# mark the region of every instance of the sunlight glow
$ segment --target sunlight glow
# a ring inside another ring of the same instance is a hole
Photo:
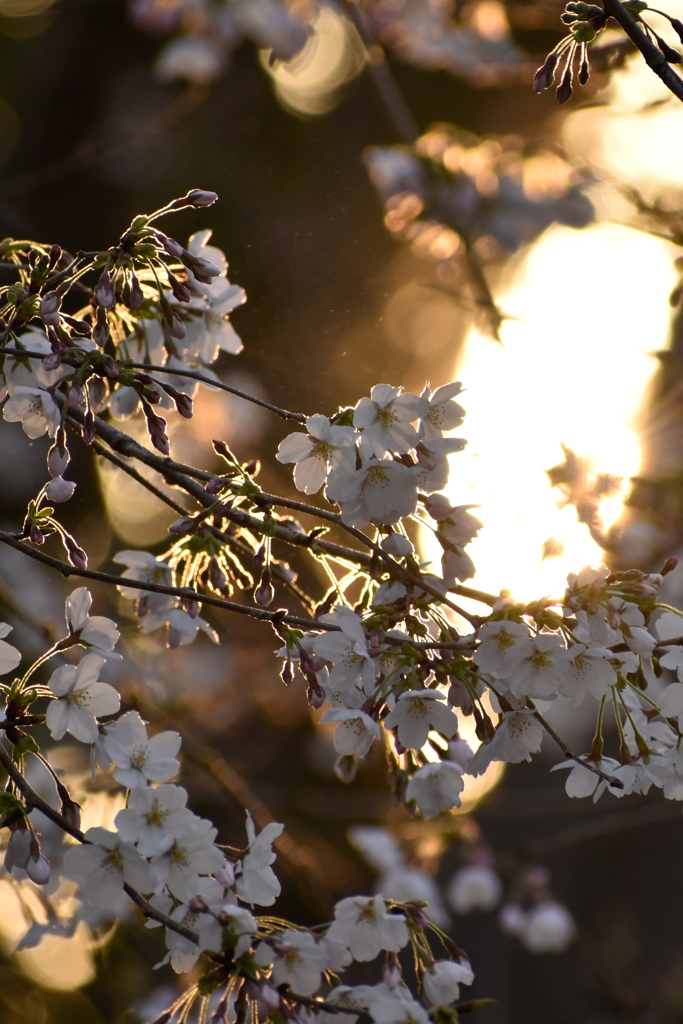
[[[562,595],[567,573],[601,560],[601,552],[571,507],[557,509],[558,493],[552,490],[544,470],[563,462],[562,441],[581,456],[590,456],[597,471],[627,477],[639,471],[640,450],[633,422],[657,363],[650,354],[666,344],[669,315],[668,296],[677,279],[669,245],[657,239],[620,226],[602,224],[580,231],[553,227],[512,268],[496,300],[511,318],[502,325],[502,346],[472,329],[454,373],[467,389],[461,398],[468,415],[461,432],[470,440],[466,450],[452,458],[448,492],[453,504],[476,504],[485,529],[468,548],[478,572],[473,585],[496,594],[505,587],[521,600]],[[610,522],[619,517],[620,499],[611,498],[604,508]],[[543,542],[551,538],[556,556],[542,560]],[[433,547],[427,557],[439,558]]]

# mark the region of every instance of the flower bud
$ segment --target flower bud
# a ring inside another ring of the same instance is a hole
[[[105,355],[103,361],[104,366],[107,376],[111,379],[115,379],[119,377],[120,373],[120,369],[117,362],[109,355]]]
[[[42,532],[36,524],[32,524],[30,531],[30,539],[33,544],[38,545],[43,545],[44,539]]]
[[[189,256],[191,260],[192,258],[188,252],[175,240],[157,231],[157,236],[163,247],[168,254],[173,257],[184,261],[184,257]]]
[[[41,300],[39,308],[39,314],[44,324],[51,326],[58,326],[60,321],[59,310],[61,303],[61,298],[56,292],[51,292]]]
[[[674,556],[667,559],[660,571],[660,576],[665,576],[676,569],[679,559]]]
[[[57,243],[51,246],[49,253],[49,261],[51,267],[57,264],[62,254],[62,249]]]
[[[222,867],[212,876],[225,888],[230,888],[234,885],[235,879],[235,868],[232,862],[226,859],[224,859]]]
[[[204,207],[212,205],[218,200],[218,196],[215,192],[198,189],[194,189],[189,192],[185,198],[192,205],[196,207]]]
[[[277,989],[266,981],[262,981],[259,987],[258,998],[270,1010],[275,1010],[279,1009],[281,1001],[280,995]]]
[[[129,304],[129,308],[134,310],[140,308],[144,302],[144,295],[138,279],[135,273],[131,270],[131,276]]]
[[[404,557],[412,555],[413,551],[413,547],[410,541],[405,537],[400,534],[393,532],[383,538],[381,542],[381,547],[384,552],[395,557]]]
[[[60,476],[55,476],[47,486],[45,493],[49,500],[58,503],[64,502],[70,499],[74,494],[76,487],[76,483],[72,481],[66,481]]]
[[[262,573],[260,585],[255,589],[254,598],[257,604],[262,607],[268,607],[274,599],[275,593],[271,580],[272,579],[270,570],[266,569]]]
[[[198,525],[194,518],[187,517],[183,517],[173,523],[168,528],[168,532],[178,536],[186,536],[196,533]]]
[[[47,460],[48,470],[52,478],[62,476],[68,465],[70,460],[70,454],[64,443],[63,437],[60,445],[60,439],[58,434],[57,442],[49,449]]]
[[[199,913],[207,911],[206,905],[202,898],[197,896],[192,898],[188,904],[188,908],[191,913]]]
[[[88,410],[85,415],[82,433],[83,439],[86,444],[90,446],[93,442],[95,437],[95,418],[91,410]]]
[[[325,699],[325,693],[316,681],[314,676],[309,676],[309,686],[307,692],[307,699],[310,706],[315,710],[316,710],[323,706]]]
[[[215,556],[210,559],[208,573],[208,577],[212,588],[220,592],[226,590],[228,586],[228,579]]]
[[[115,299],[110,276],[108,272],[104,270],[94,291],[95,297],[99,306],[105,308],[109,308],[114,305]]]
[[[75,567],[82,570],[87,569],[87,554],[75,541],[70,535],[65,533],[63,536],[63,542],[66,549],[69,561]]]
[[[558,56],[554,51],[547,57],[545,62],[536,72],[534,78],[533,88],[536,93],[542,92],[553,84],[554,71],[557,64]]]
[[[79,387],[70,386],[67,393],[67,399],[70,405],[76,408],[81,407],[84,403],[85,399],[84,398],[83,390]]]
[[[38,885],[46,885],[50,879],[50,866],[48,860],[38,852],[38,853],[29,857],[27,861],[25,869],[29,879]]]
[[[167,275],[173,294],[177,301],[186,303],[191,301],[191,294],[187,287],[183,284],[167,269]]]
[[[402,976],[401,971],[401,966],[396,953],[388,951],[385,966],[383,972],[383,980],[388,989],[393,990],[397,989],[400,984]]]
[[[294,673],[292,663],[290,660],[286,660],[281,671],[281,677],[283,682],[287,687],[291,684],[294,678]]]

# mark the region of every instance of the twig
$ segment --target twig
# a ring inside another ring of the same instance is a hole
[[[633,18],[619,0],[603,0],[603,5],[605,12],[616,20],[642,54],[650,68],[679,100],[683,101],[683,81],[672,69],[662,53]]]
[[[161,372],[194,379],[211,387],[225,391],[268,410],[287,420],[294,420],[300,423],[305,423],[307,418],[304,414],[290,412],[233,387],[208,377],[198,371],[190,370],[169,368],[168,366],[152,365],[141,363],[124,361],[122,365],[145,371]]]

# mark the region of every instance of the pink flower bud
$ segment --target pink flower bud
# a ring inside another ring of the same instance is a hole
[[[189,255],[185,249],[178,242],[158,231],[157,236],[159,240],[168,254],[175,258],[184,260],[183,257]]]
[[[59,310],[61,303],[61,297],[53,291],[41,300],[39,309],[41,318],[46,325],[53,326],[58,326],[60,319],[59,314]]]
[[[82,434],[84,442],[88,445],[92,444],[95,437],[95,419],[93,414],[89,409],[85,416]]]
[[[167,275],[173,294],[177,301],[186,303],[191,301],[191,294],[188,288],[182,283],[167,269]]]
[[[79,387],[70,386],[68,391],[67,398],[70,405],[76,408],[81,407],[84,403],[84,397],[82,389]]]
[[[48,471],[52,477],[62,476],[68,465],[70,460],[70,454],[68,450],[62,442],[61,446],[57,442],[49,449],[47,460]]]
[[[99,306],[105,308],[109,308],[113,306],[115,301],[114,293],[112,288],[111,279],[109,273],[104,270],[94,291],[95,297]]]
[[[44,885],[48,883],[50,879],[50,865],[46,858],[38,853],[37,855],[33,855],[28,858],[25,869],[29,879],[38,885]]]
[[[35,524],[32,524],[30,532],[30,539],[32,543],[36,545],[40,545],[44,543],[44,538],[42,533],[39,527]]]
[[[131,272],[131,281],[129,305],[130,309],[139,309],[142,305],[144,301],[144,295],[137,277],[134,272]]]
[[[204,207],[212,205],[218,200],[218,196],[215,192],[198,189],[189,191],[186,197],[190,204],[196,207]]]
[[[225,888],[231,888],[235,881],[235,869],[233,864],[229,860],[225,859],[221,868],[214,874],[214,878]]]
[[[194,534],[197,529],[197,524],[194,519],[188,517],[184,517],[171,524],[168,528],[168,532],[180,536],[184,536]]]
[[[87,568],[87,554],[75,541],[71,536],[65,533],[63,536],[63,542],[66,549],[69,561],[75,567],[83,570]]]
[[[201,897],[197,896],[190,900],[188,904],[188,908],[191,913],[198,913],[206,911],[206,905]]]
[[[50,501],[58,503],[64,502],[70,499],[74,494],[76,487],[76,483],[72,481],[66,481],[60,476],[55,476],[46,487],[46,495]]]
[[[402,976],[401,970],[401,966],[395,953],[389,951],[383,973],[383,980],[386,986],[391,990],[397,989],[400,984]]]
[[[265,1005],[269,1010],[277,1010],[280,1006],[281,1000],[279,992],[272,985],[267,982],[262,982],[259,989],[258,997]]]

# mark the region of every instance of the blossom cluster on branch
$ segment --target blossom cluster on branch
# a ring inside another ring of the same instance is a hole
[[[1,289],[4,418],[34,439],[48,433],[47,482],[28,506],[23,524],[0,541],[68,576],[100,580],[134,601],[141,631],[166,628],[169,647],[192,643],[201,631],[218,643],[218,631],[200,614],[204,606],[260,620],[277,633],[284,684],[304,678],[309,704],[335,726],[336,774],[347,783],[375,745],[384,746],[394,798],[428,820],[460,805],[466,775],[481,776],[493,761],[529,761],[546,733],[560,746],[570,796],[627,795],[659,787],[668,799],[683,800],[683,617],[659,601],[659,586],[675,559],[657,574],[589,566],[570,576],[564,595],[523,604],[467,586],[476,571],[467,548],[483,527],[469,507],[446,496],[450,461],[467,443],[451,434],[465,420],[459,381],[414,393],[380,382],[354,406],[311,415],[284,410],[235,390],[206,368],[222,350],[236,354],[241,347],[227,316],[244,301],[244,291],[228,282],[225,257],[203,230],[184,246],[156,226],[159,219],[184,208],[211,206],[216,194],[196,189],[152,214],[138,216],[109,250],[71,256],[57,247],[4,239],[0,254],[17,279]],[[242,1021],[256,1001],[274,1013],[368,1015],[378,1024],[441,1022],[473,976],[468,962],[420,901],[356,895],[337,902],[334,922],[310,930],[276,917],[254,917],[253,905],[271,906],[279,893],[271,846],[283,827],[273,822],[257,835],[248,818],[246,850],[219,847],[216,827],[187,808],[188,793],[174,782],[182,737],[172,730],[151,735],[137,710],[120,711],[119,692],[100,677],[121,636],[113,620],[91,614],[91,593],[81,585],[66,600],[66,633],[19,676],[0,683],[6,699],[0,762],[9,779],[0,804],[8,837],[5,870],[42,887],[61,874],[76,880],[84,902],[115,917],[125,892],[155,924],[165,924],[169,962],[184,972],[206,951],[210,964],[195,997],[225,987],[221,1013]],[[72,445],[80,440],[179,512],[168,551],[120,550],[113,561],[127,568],[120,574],[89,570],[87,552],[61,521],[54,505],[70,500],[77,482],[66,479]],[[162,409],[190,419],[197,383],[239,394],[297,426],[281,439],[275,460],[293,468],[293,487],[310,501],[267,493],[258,484],[258,461],[241,462],[221,438],[212,443],[224,466],[220,473],[174,461]],[[90,746],[93,770],[109,771],[129,795],[112,831],[97,826],[81,833],[79,805],[39,747],[44,725],[57,743],[68,736]],[[521,910],[522,896],[509,900],[500,921],[532,950],[563,948],[573,932],[572,921],[536,875],[521,887],[532,909]],[[573,753],[542,714],[559,697],[595,704],[596,731],[590,751]],[[337,986],[340,969],[388,953],[384,982],[375,986]],[[484,862],[452,898],[454,907],[490,900],[495,885]],[[29,777],[33,760],[49,772],[60,809],[35,792]],[[412,943],[421,1002],[402,982],[398,953]],[[10,677],[23,659],[0,627],[0,674]],[[329,587],[303,589],[284,552],[329,581]],[[148,445],[123,432],[114,422],[135,415],[147,427]],[[459,733],[463,718],[473,718],[481,745],[474,752]],[[605,751],[605,711],[615,718],[619,747]],[[426,536],[442,552],[438,566],[423,560]],[[436,960],[426,936],[430,928],[451,959]],[[173,496],[136,470],[136,461],[174,489]],[[69,927],[54,914],[45,930]],[[45,665],[55,658],[63,661],[48,677]],[[317,522],[307,530],[296,516]]]

